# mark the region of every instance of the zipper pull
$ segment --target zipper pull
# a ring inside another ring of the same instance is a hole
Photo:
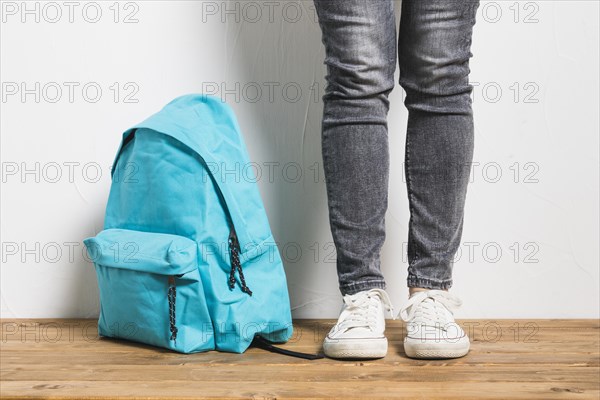
[[[169,286],[168,291],[169,315],[169,327],[171,334],[170,340],[172,340],[176,343],[177,332],[175,311],[176,301],[176,293],[175,276],[170,275],[168,278],[168,282]]]
[[[241,291],[252,297],[252,291],[247,287],[239,258],[239,244],[235,230],[232,229],[230,233],[229,239],[230,255],[231,268],[229,278],[229,288],[233,289],[235,282],[235,271],[237,270],[240,278],[241,284]]]

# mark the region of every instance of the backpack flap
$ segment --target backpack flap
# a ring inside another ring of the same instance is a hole
[[[169,103],[160,111],[123,133],[123,138],[112,165],[111,178],[117,167],[118,161],[125,147],[134,137],[137,129],[149,129],[171,137],[192,150],[198,157],[204,168],[203,180],[212,180],[223,199],[231,217],[242,252],[254,247],[269,237],[271,233],[262,201],[251,169],[241,177],[241,169],[249,164],[249,158],[233,111],[224,103],[210,96],[200,95],[186,95],[175,99]]]
[[[197,269],[197,243],[187,238],[176,235],[113,228],[101,231],[97,236],[85,239],[84,242],[93,261],[97,264],[139,272],[166,275],[183,275]]]

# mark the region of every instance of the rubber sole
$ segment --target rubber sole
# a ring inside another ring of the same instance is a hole
[[[465,356],[469,352],[470,346],[470,340],[466,336],[455,342],[445,341],[422,341],[424,340],[406,337],[404,341],[404,349],[407,356],[411,358],[424,359],[438,359],[457,358]]]
[[[383,337],[384,338],[364,339],[335,339],[325,338],[323,345],[324,354],[331,358],[382,358],[386,356],[388,347],[388,343],[387,338]]]

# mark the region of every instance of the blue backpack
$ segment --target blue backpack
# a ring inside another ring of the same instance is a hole
[[[272,351],[313,360],[324,356],[294,352],[275,347],[271,343],[286,343],[293,334],[290,303],[283,264],[271,231],[240,129],[231,108],[218,99],[204,95],[185,95],[172,100],[162,110],[125,132],[111,169],[112,182],[102,232],[83,240],[96,272],[100,296],[99,335],[144,343],[186,353],[214,350],[242,353],[252,344]]]

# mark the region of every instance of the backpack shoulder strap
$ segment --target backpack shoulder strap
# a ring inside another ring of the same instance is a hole
[[[295,357],[301,358],[309,360],[321,359],[325,357],[323,354],[315,354],[298,352],[285,349],[274,346],[269,341],[262,337],[256,334],[252,343],[257,347],[270,351],[290,356]]]

